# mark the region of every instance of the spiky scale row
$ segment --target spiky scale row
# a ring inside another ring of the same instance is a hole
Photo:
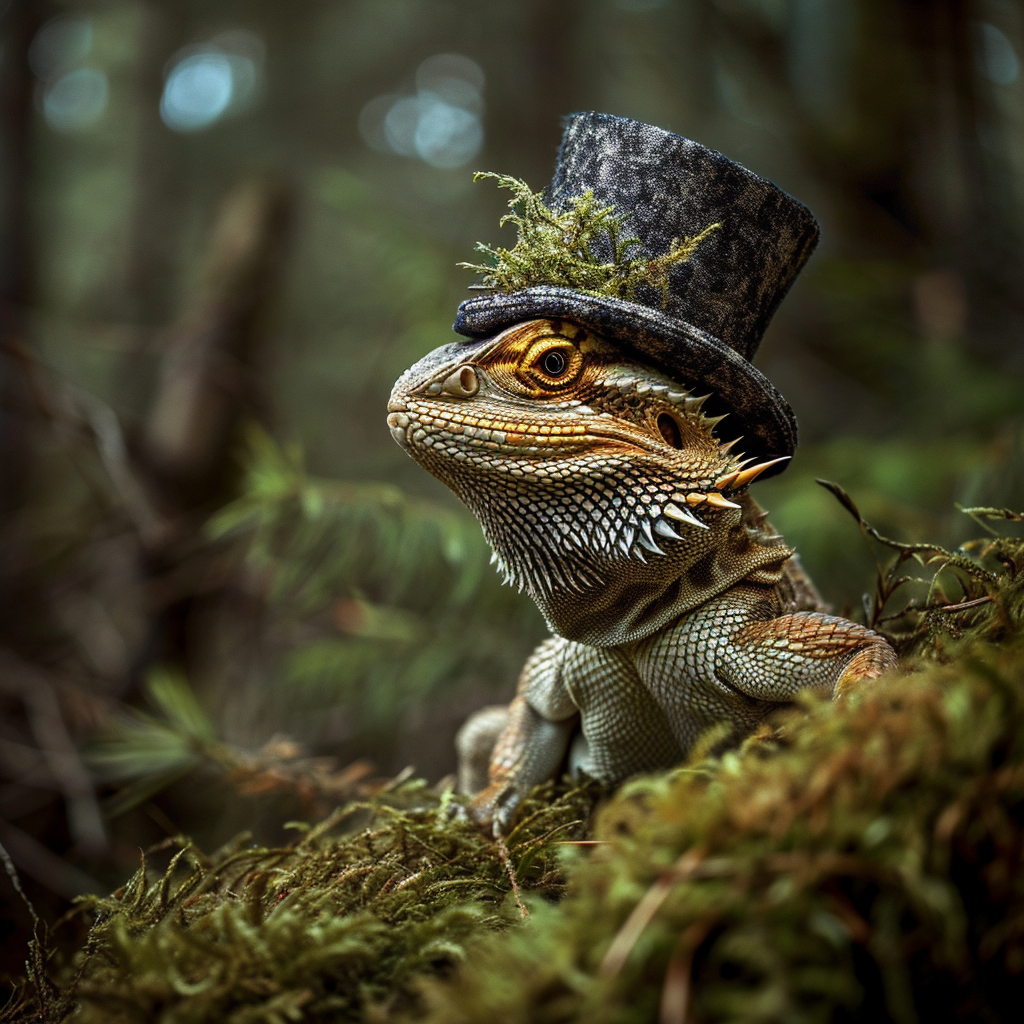
[[[742,469],[733,471],[716,480],[715,487],[719,490],[737,490],[748,485],[762,473],[772,466],[776,465],[792,457],[784,456]]]
[[[691,512],[672,503],[668,503],[663,510],[664,514],[678,521],[687,523],[700,528],[708,529],[707,525],[694,516]]]
[[[720,494],[716,493],[710,493],[705,496],[705,502],[713,507],[724,509],[740,509],[740,505],[727,499]]]

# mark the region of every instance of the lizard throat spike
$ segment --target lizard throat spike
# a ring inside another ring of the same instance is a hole
[[[707,504],[720,509],[740,509],[740,505],[727,499],[719,493],[712,492],[706,496]]]
[[[735,478],[729,486],[733,490],[743,487],[749,484],[768,468],[782,462],[789,460],[790,456],[784,456],[755,465],[743,470],[737,474]]]
[[[685,522],[691,525],[704,529],[710,529],[707,525],[694,516],[688,509],[681,508],[672,503],[668,503],[664,509],[664,514],[678,521]]]
[[[736,469],[718,479],[714,485],[718,490],[722,490],[732,485],[732,483],[742,470],[745,467],[755,460],[752,458],[746,458],[739,462]]]
[[[667,538],[679,540],[683,539],[672,527],[668,521],[664,518],[660,518],[654,522],[654,532]]]
[[[688,521],[688,513],[670,501],[665,506],[663,510],[663,514],[679,521]],[[673,496],[678,500],[681,496],[677,495]]]
[[[649,520],[643,519],[640,524],[641,530],[638,539],[639,544],[646,548],[654,554],[662,555],[666,554],[658,546],[653,536]]]

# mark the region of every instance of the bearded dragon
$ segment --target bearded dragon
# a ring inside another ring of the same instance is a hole
[[[883,637],[860,625],[822,612],[819,599],[790,550],[749,493],[749,484],[773,462],[752,464],[716,434],[721,419],[703,411],[707,400],[579,325],[545,318],[522,323],[484,340],[449,344],[433,351],[400,376],[389,401],[388,424],[394,438],[416,461],[450,487],[478,518],[504,578],[534,599],[553,634],[529,657],[508,710],[483,712],[468,722],[459,738],[463,787],[478,791],[469,806],[478,821],[506,829],[526,792],[566,768],[608,784],[681,763],[702,732],[727,722],[736,738],[749,732],[773,710],[807,688],[833,696],[896,665],[895,654]]]

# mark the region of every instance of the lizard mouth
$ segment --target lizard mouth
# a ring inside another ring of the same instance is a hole
[[[571,460],[599,455],[612,460],[641,458],[665,463],[665,469],[678,475],[679,468],[672,469],[680,454],[660,438],[655,438],[638,426],[617,420],[610,416],[588,416],[571,420],[499,420],[466,416],[456,403],[411,399],[391,402],[387,422],[393,439],[414,458],[436,474],[444,464],[466,463],[476,465],[477,471],[522,476],[529,473],[529,465],[555,460]]]
[[[610,419],[593,422],[524,421],[502,420],[480,417],[456,416],[456,404],[391,401],[387,418],[388,427],[395,441],[407,449],[421,446],[434,447],[442,440],[475,447],[483,443],[494,452],[501,447],[518,458],[558,451],[586,449],[609,443],[616,449],[653,454],[664,451],[666,445],[627,424],[619,425]]]

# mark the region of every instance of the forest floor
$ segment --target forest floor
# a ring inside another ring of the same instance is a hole
[[[1010,1019],[1024,992],[1024,540],[992,537],[954,553],[923,545],[896,545],[896,564],[880,576],[875,625],[892,628],[904,667],[834,702],[807,698],[770,721],[738,748],[713,757],[714,736],[680,769],[631,782],[601,804],[595,787],[549,786],[534,794],[504,843],[491,839],[459,816],[459,798],[413,780],[342,808],[280,849],[257,848],[244,836],[208,857],[183,838],[151,852],[130,882],[109,897],[84,899],[52,937],[39,926],[21,986],[0,1021],[244,1022],[412,1020],[483,1022],[886,1021]],[[908,562],[939,566],[925,594],[894,619],[882,615]],[[989,510],[983,518],[1015,521],[1013,514]]]

